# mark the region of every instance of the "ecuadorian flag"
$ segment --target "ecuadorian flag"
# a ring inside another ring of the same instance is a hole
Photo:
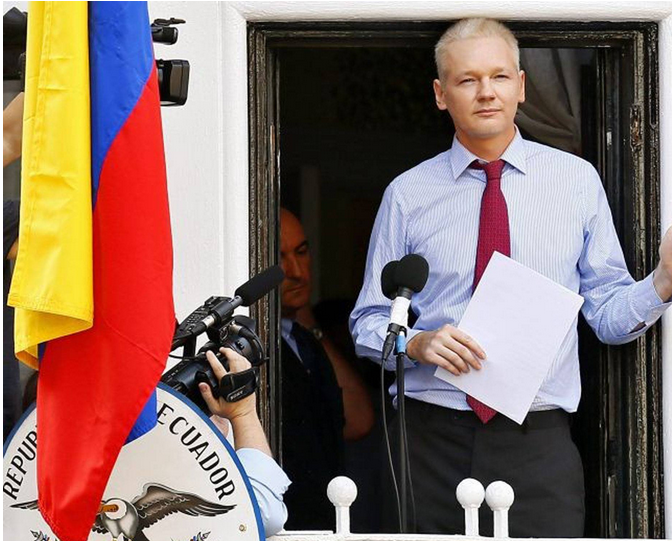
[[[165,365],[175,324],[172,294],[172,251],[158,85],[146,2],[31,2],[29,11],[23,153],[21,217],[18,254],[9,301],[16,309],[15,342],[18,358],[39,370],[37,413],[39,442],[37,464],[39,506],[44,517],[61,540],[86,540],[94,520],[106,485],[119,452],[138,419],[137,434],[151,428],[156,419],[155,388]]]

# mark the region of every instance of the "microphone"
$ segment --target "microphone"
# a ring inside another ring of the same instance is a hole
[[[393,300],[395,298],[397,290],[397,285],[395,280],[395,276],[399,261],[395,260],[387,263],[384,267],[381,273],[381,290],[386,297]]]
[[[284,280],[284,274],[280,265],[276,265],[258,274],[242,285],[235,291],[235,299],[240,297],[242,306],[250,306],[266,294],[278,286]]]
[[[407,328],[408,322],[408,313],[412,295],[422,290],[427,282],[429,271],[429,266],[427,262],[422,256],[415,254],[410,254],[403,257],[396,266],[391,266],[392,272],[383,270],[381,277],[381,286],[384,292],[391,292],[392,285],[397,288],[393,295],[393,301],[390,320],[387,335],[382,349],[383,362],[387,359],[391,352],[396,338],[401,330]],[[389,279],[389,273],[393,273],[393,280]],[[386,268],[395,262],[387,263]],[[382,284],[384,279],[386,285]]]
[[[185,330],[178,331],[173,340],[171,351],[186,343],[189,338],[198,336],[213,326],[218,326],[224,321],[241,305],[246,307],[251,305],[275,288],[284,280],[284,274],[280,266],[276,265],[261,272],[239,287],[235,292],[234,299],[225,298],[214,306],[207,308],[205,316],[196,322],[189,318],[185,322],[192,322]],[[205,309],[201,307],[195,313]]]
[[[218,325],[229,316],[232,314],[235,309],[241,305],[247,307],[253,304],[262,297],[280,284],[284,278],[284,274],[280,266],[277,265],[267,269],[253,277],[241,286],[235,291],[233,299],[223,301],[213,307],[210,314],[203,322],[211,318],[212,320],[211,324],[207,324],[205,328],[209,328],[213,325]]]

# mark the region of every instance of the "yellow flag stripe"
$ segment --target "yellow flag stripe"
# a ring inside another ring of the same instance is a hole
[[[36,2],[29,4],[20,217],[18,252],[8,303],[15,307],[15,348],[17,357],[33,367],[37,367],[37,346],[41,343],[90,328],[93,321],[91,165],[88,36],[88,2]]]

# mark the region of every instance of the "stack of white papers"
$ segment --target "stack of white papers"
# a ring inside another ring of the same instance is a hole
[[[492,257],[458,327],[469,334],[484,350],[487,356],[480,371],[472,369],[469,373],[456,376],[442,368],[437,368],[436,377],[448,382],[518,423],[522,424],[544,379],[583,303],[582,297],[538,273],[497,252]]]

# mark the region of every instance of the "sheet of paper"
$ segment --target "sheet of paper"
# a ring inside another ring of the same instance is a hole
[[[457,376],[439,367],[434,375],[448,382],[518,423],[522,423],[583,302],[583,298],[561,285],[499,253],[494,253],[464,314],[459,326],[480,344],[487,356],[480,371],[472,370],[468,373]]]

